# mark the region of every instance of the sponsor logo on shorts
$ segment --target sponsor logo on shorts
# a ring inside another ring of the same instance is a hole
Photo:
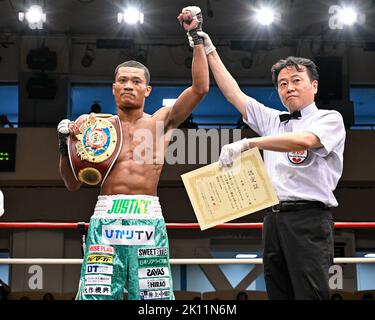
[[[141,291],[140,294],[140,299],[143,300],[158,299],[169,298],[170,294],[170,290],[159,290],[157,291]]]
[[[113,266],[109,265],[97,265],[93,264],[91,265],[87,265],[86,268],[86,272],[84,273],[101,274],[113,274]]]
[[[102,241],[107,244],[126,245],[155,245],[155,240],[154,238],[155,230],[154,226],[124,226],[117,225],[113,226],[102,226]]]
[[[168,248],[142,248],[138,249],[138,257],[143,257],[160,256],[167,256],[168,254]]]
[[[112,264],[113,262],[113,257],[108,255],[88,255],[87,259],[87,263],[92,264],[90,263],[107,264]]]
[[[155,289],[159,289],[170,288],[170,285],[169,278],[161,278],[157,279],[140,279],[139,282],[139,286],[140,290]]]
[[[151,200],[139,199],[117,199],[112,201],[112,205],[111,209],[106,212],[109,214],[147,214],[148,212],[148,208],[151,204]]]
[[[98,245],[90,245],[89,248],[89,253],[99,253],[114,254],[114,248],[110,246]]]
[[[112,277],[111,276],[101,275],[86,275],[85,278],[85,284],[87,285],[91,285],[95,284],[100,285],[111,285],[112,281]]]
[[[160,276],[169,276],[169,269],[166,267],[163,267],[159,268],[143,268],[138,270],[138,274],[139,278],[162,277]]]
[[[109,286],[85,286],[84,290],[84,294],[93,295],[111,295],[111,287]]]
[[[140,267],[158,267],[167,266],[169,262],[167,258],[142,258],[138,260],[138,263]]]

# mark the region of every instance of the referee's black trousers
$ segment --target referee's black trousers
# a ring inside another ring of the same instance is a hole
[[[263,239],[264,251],[263,255],[265,279],[268,297],[272,300],[320,300],[329,299],[329,269],[333,262],[334,253],[333,230],[333,220],[330,210],[326,208],[308,208],[303,210],[299,210],[276,212],[267,212],[264,218],[263,233]]]

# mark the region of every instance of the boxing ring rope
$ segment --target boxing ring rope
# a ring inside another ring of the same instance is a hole
[[[80,222],[76,223],[61,223],[39,222],[0,222],[0,229],[75,229],[80,230],[88,228],[89,223]],[[205,258],[194,258],[192,259],[170,259],[170,263],[180,265],[202,264],[206,265],[215,264],[263,264],[263,260],[260,258],[246,259],[235,259],[227,258],[223,259]],[[50,264],[63,264],[67,265],[82,264],[83,259],[47,258],[6,258],[4,259],[0,259],[0,264]],[[335,229],[344,229],[348,228],[353,229],[375,229],[375,222],[337,222],[333,225]],[[263,227],[263,223],[225,223],[212,227],[215,229],[260,229]],[[365,258],[361,257],[357,258],[353,257],[342,257],[338,258],[334,258],[334,264],[375,263],[375,258]],[[199,223],[166,223],[167,229],[200,229]]]
[[[77,229],[80,227],[84,226],[88,229],[89,223],[80,222],[76,223],[61,223],[39,222],[0,222],[0,229],[15,229],[19,228],[30,229]],[[337,222],[333,225],[335,229],[375,229],[375,222]],[[212,227],[212,229],[262,229],[264,223],[224,223]],[[167,229],[200,229],[199,223],[166,223]]]
[[[181,265],[201,265],[224,264],[251,264],[258,265],[263,264],[263,259],[259,258],[249,259],[243,259],[223,258],[219,259],[209,258],[194,258],[190,259],[170,259],[170,264]],[[83,259],[75,259],[53,258],[6,258],[4,259],[0,259],[0,265],[5,264],[10,264],[14,265],[21,264],[42,264],[51,265],[62,264],[69,265],[82,264]],[[334,264],[347,264],[370,263],[375,263],[375,258],[334,258]]]

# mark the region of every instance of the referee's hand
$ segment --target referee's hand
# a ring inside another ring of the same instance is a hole
[[[219,159],[219,167],[228,167],[233,165],[233,162],[235,158],[239,156],[242,152],[248,150],[249,146],[248,140],[249,139],[245,138],[243,139],[230,144],[225,145],[222,147]]]

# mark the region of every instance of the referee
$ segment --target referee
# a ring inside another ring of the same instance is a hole
[[[341,176],[343,168],[343,154],[346,134],[342,116],[336,110],[319,110],[313,101],[318,90],[318,74],[316,66],[311,60],[298,57],[291,57],[278,61],[271,69],[273,81],[283,104],[289,112],[282,112],[265,106],[242,92],[237,83],[222,62],[208,35],[203,32],[199,34],[203,38],[209,64],[217,83],[227,100],[235,106],[242,115],[244,120],[260,137],[245,139],[224,146],[221,151],[219,162],[222,166],[230,166],[235,156],[248,149],[254,147],[264,150],[264,162],[277,193],[280,203],[266,212],[264,219],[263,232],[264,252],[263,256],[266,287],[269,299],[283,299],[316,300],[329,299],[329,268],[333,263],[334,250],[333,231],[333,221],[330,208],[339,206],[333,193]]]

